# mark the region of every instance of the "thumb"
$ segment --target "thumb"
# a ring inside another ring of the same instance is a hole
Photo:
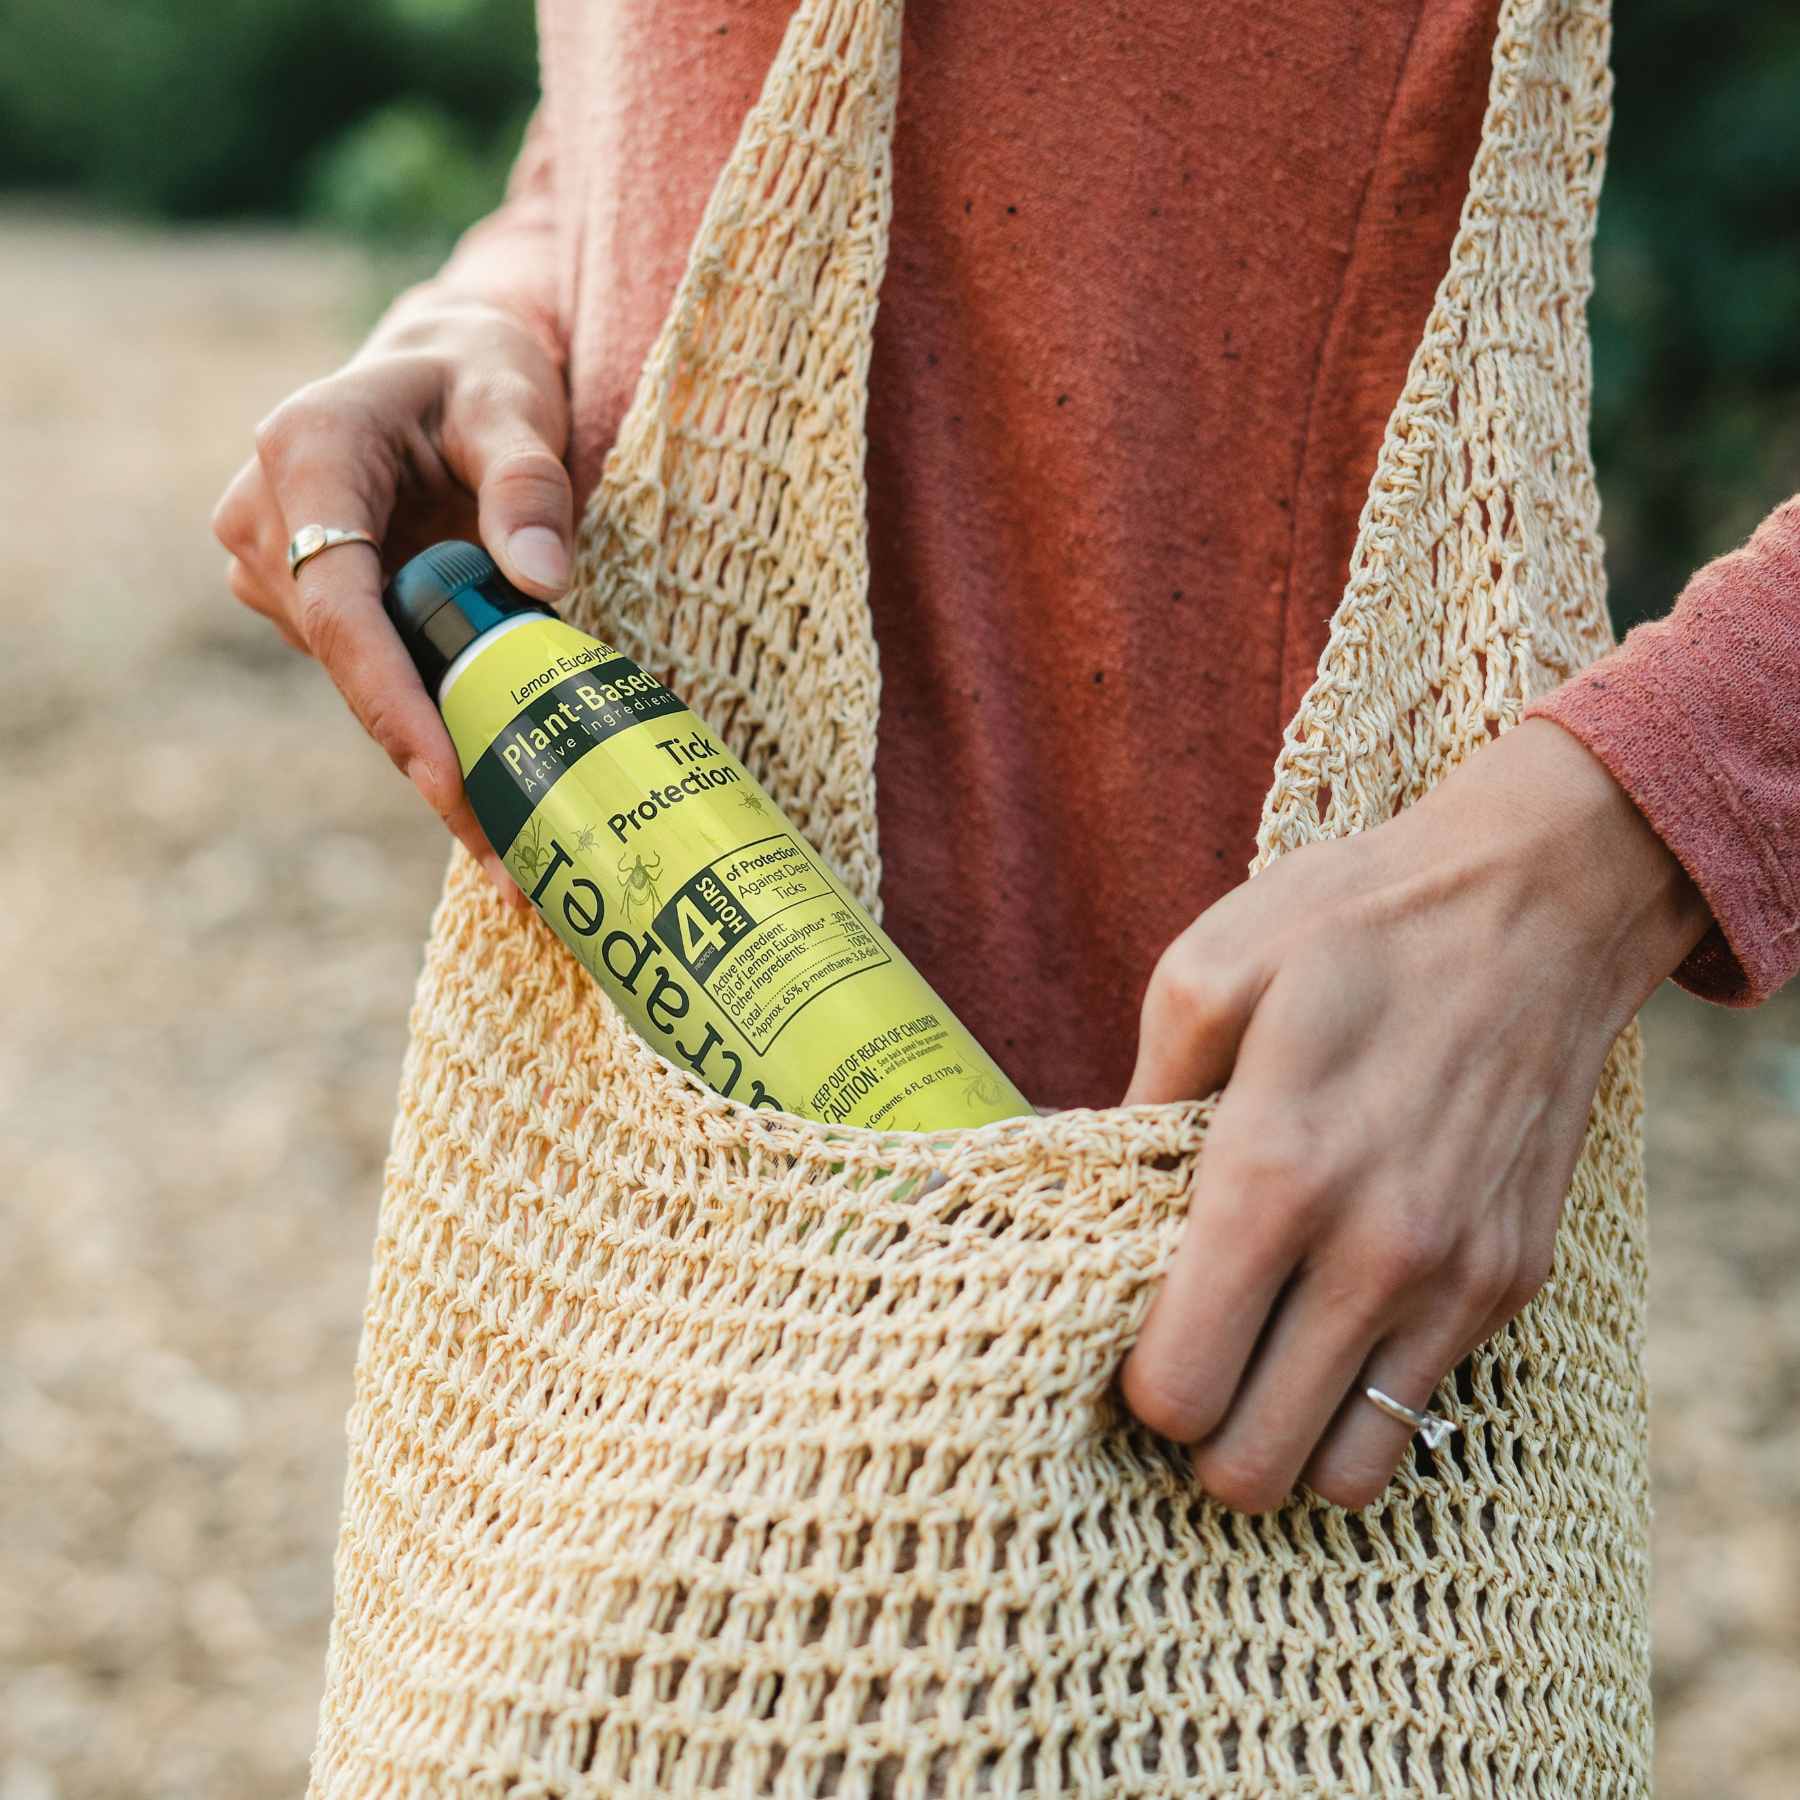
[[[480,537],[508,579],[526,591],[550,599],[560,594],[568,583],[571,565],[573,502],[571,484],[559,451],[567,436],[566,406],[560,391],[521,379],[480,403],[455,435],[462,479],[477,494]]]
[[[1266,982],[1249,966],[1220,957],[1216,941],[1210,948],[1192,927],[1165,950],[1152,975],[1142,1007],[1136,1065],[1122,1103],[1128,1106],[1202,1098],[1224,1086],[1232,1071],[1245,1030]]]

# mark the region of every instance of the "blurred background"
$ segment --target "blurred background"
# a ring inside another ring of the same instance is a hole
[[[0,847],[0,1800],[227,1800],[300,1791],[320,1684],[347,1401],[383,1153],[419,947],[446,853],[440,831],[343,713],[330,685],[225,596],[206,518],[265,410],[343,358],[392,292],[429,266],[498,193],[536,86],[529,0],[9,0],[0,18],[0,575],[9,616],[0,698],[7,781]],[[1722,1014],[1667,990],[1649,1008],[1659,1792],[1672,1797],[1790,1795],[1800,1766],[1800,993],[1749,1014]],[[1720,9],[1704,0],[1638,0],[1619,10],[1617,122],[1597,252],[1595,431],[1619,624],[1663,612],[1694,565],[1738,542],[1800,479],[1800,11],[1777,0]]]

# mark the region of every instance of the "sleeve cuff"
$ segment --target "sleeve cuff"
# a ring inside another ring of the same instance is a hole
[[[1754,1006],[1778,989],[1792,972],[1781,948],[1792,943],[1792,886],[1756,816],[1723,767],[1716,724],[1689,711],[1680,689],[1694,684],[1685,649],[1658,626],[1640,627],[1619,649],[1528,706],[1524,716],[1547,718],[1575,736],[1616,779],[1696,884],[1715,921],[1672,978],[1706,1000],[1732,1006]]]

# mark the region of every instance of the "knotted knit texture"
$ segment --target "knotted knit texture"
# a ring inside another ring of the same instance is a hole
[[[1104,1796],[1645,1794],[1649,1783],[1644,1208],[1636,1031],[1608,1061],[1546,1288],[1434,1397],[1463,1430],[1436,1456],[1417,1447],[1378,1503],[1353,1515],[1302,1492],[1275,1514],[1236,1516],[1199,1492],[1183,1454],[1125,1417],[1111,1384],[1175,1247],[1210,1111],[1207,1103],[1064,1113],[937,1137],[876,1136],[749,1110],[702,1089],[638,1039],[546,929],[505,910],[459,851],[436,915],[412,1024],[359,1362],[314,1796]],[[878,679],[866,601],[862,416],[890,199],[888,151],[899,72],[899,0],[804,0],[704,218],[690,264],[583,524],[573,616],[653,667],[721,730],[870,907],[878,901],[872,754]],[[1607,645],[1597,501],[1587,447],[1589,247],[1609,113],[1606,7],[1595,0],[1508,0],[1499,27],[1489,108],[1454,255],[1385,438],[1330,643],[1277,763],[1255,863],[1389,818]]]

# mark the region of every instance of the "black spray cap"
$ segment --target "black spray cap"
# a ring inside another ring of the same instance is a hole
[[[485,549],[461,540],[445,540],[414,556],[394,574],[383,593],[383,606],[434,699],[448,667],[463,650],[490,629],[523,612],[556,615],[548,604],[524,595],[505,578]]]

